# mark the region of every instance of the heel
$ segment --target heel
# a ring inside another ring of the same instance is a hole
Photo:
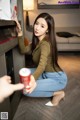
[[[65,96],[61,99],[64,101],[65,101]]]
[[[64,91],[58,91],[60,92],[55,92],[53,97],[51,102],[50,100],[49,102],[44,105],[49,106],[57,106],[61,100],[65,100],[65,95]]]

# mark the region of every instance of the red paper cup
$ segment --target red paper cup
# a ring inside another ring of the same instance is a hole
[[[23,68],[19,70],[20,82],[24,84],[23,94],[24,93],[26,93],[26,89],[27,89],[29,88],[25,88],[29,85],[31,73],[30,69],[26,68]]]

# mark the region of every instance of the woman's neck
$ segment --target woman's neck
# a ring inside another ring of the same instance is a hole
[[[40,36],[38,38],[40,42],[41,40],[42,42],[43,38],[45,38],[45,35]]]

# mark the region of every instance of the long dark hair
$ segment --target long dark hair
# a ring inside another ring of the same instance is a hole
[[[56,70],[56,66],[60,68],[57,61],[58,61],[58,56],[57,47],[55,33],[55,23],[53,17],[47,13],[40,13],[42,14],[38,15],[34,22],[33,27],[33,29],[36,22],[38,20],[36,19],[43,18],[46,20],[48,27],[48,31],[47,36],[48,34],[48,40],[50,43],[51,47],[51,51],[53,64],[54,69]],[[32,52],[34,50],[39,41],[38,39],[34,34],[34,29],[33,31],[32,44]]]

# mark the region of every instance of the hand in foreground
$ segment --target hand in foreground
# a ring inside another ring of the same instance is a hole
[[[27,88],[27,93],[31,93],[36,87],[37,85],[35,80],[32,74],[31,76],[29,86],[25,87]]]
[[[14,91],[20,90],[24,88],[24,85],[20,83],[16,84],[11,84],[11,77],[9,76],[4,76],[0,78],[0,102],[1,102],[6,98],[11,95]]]

